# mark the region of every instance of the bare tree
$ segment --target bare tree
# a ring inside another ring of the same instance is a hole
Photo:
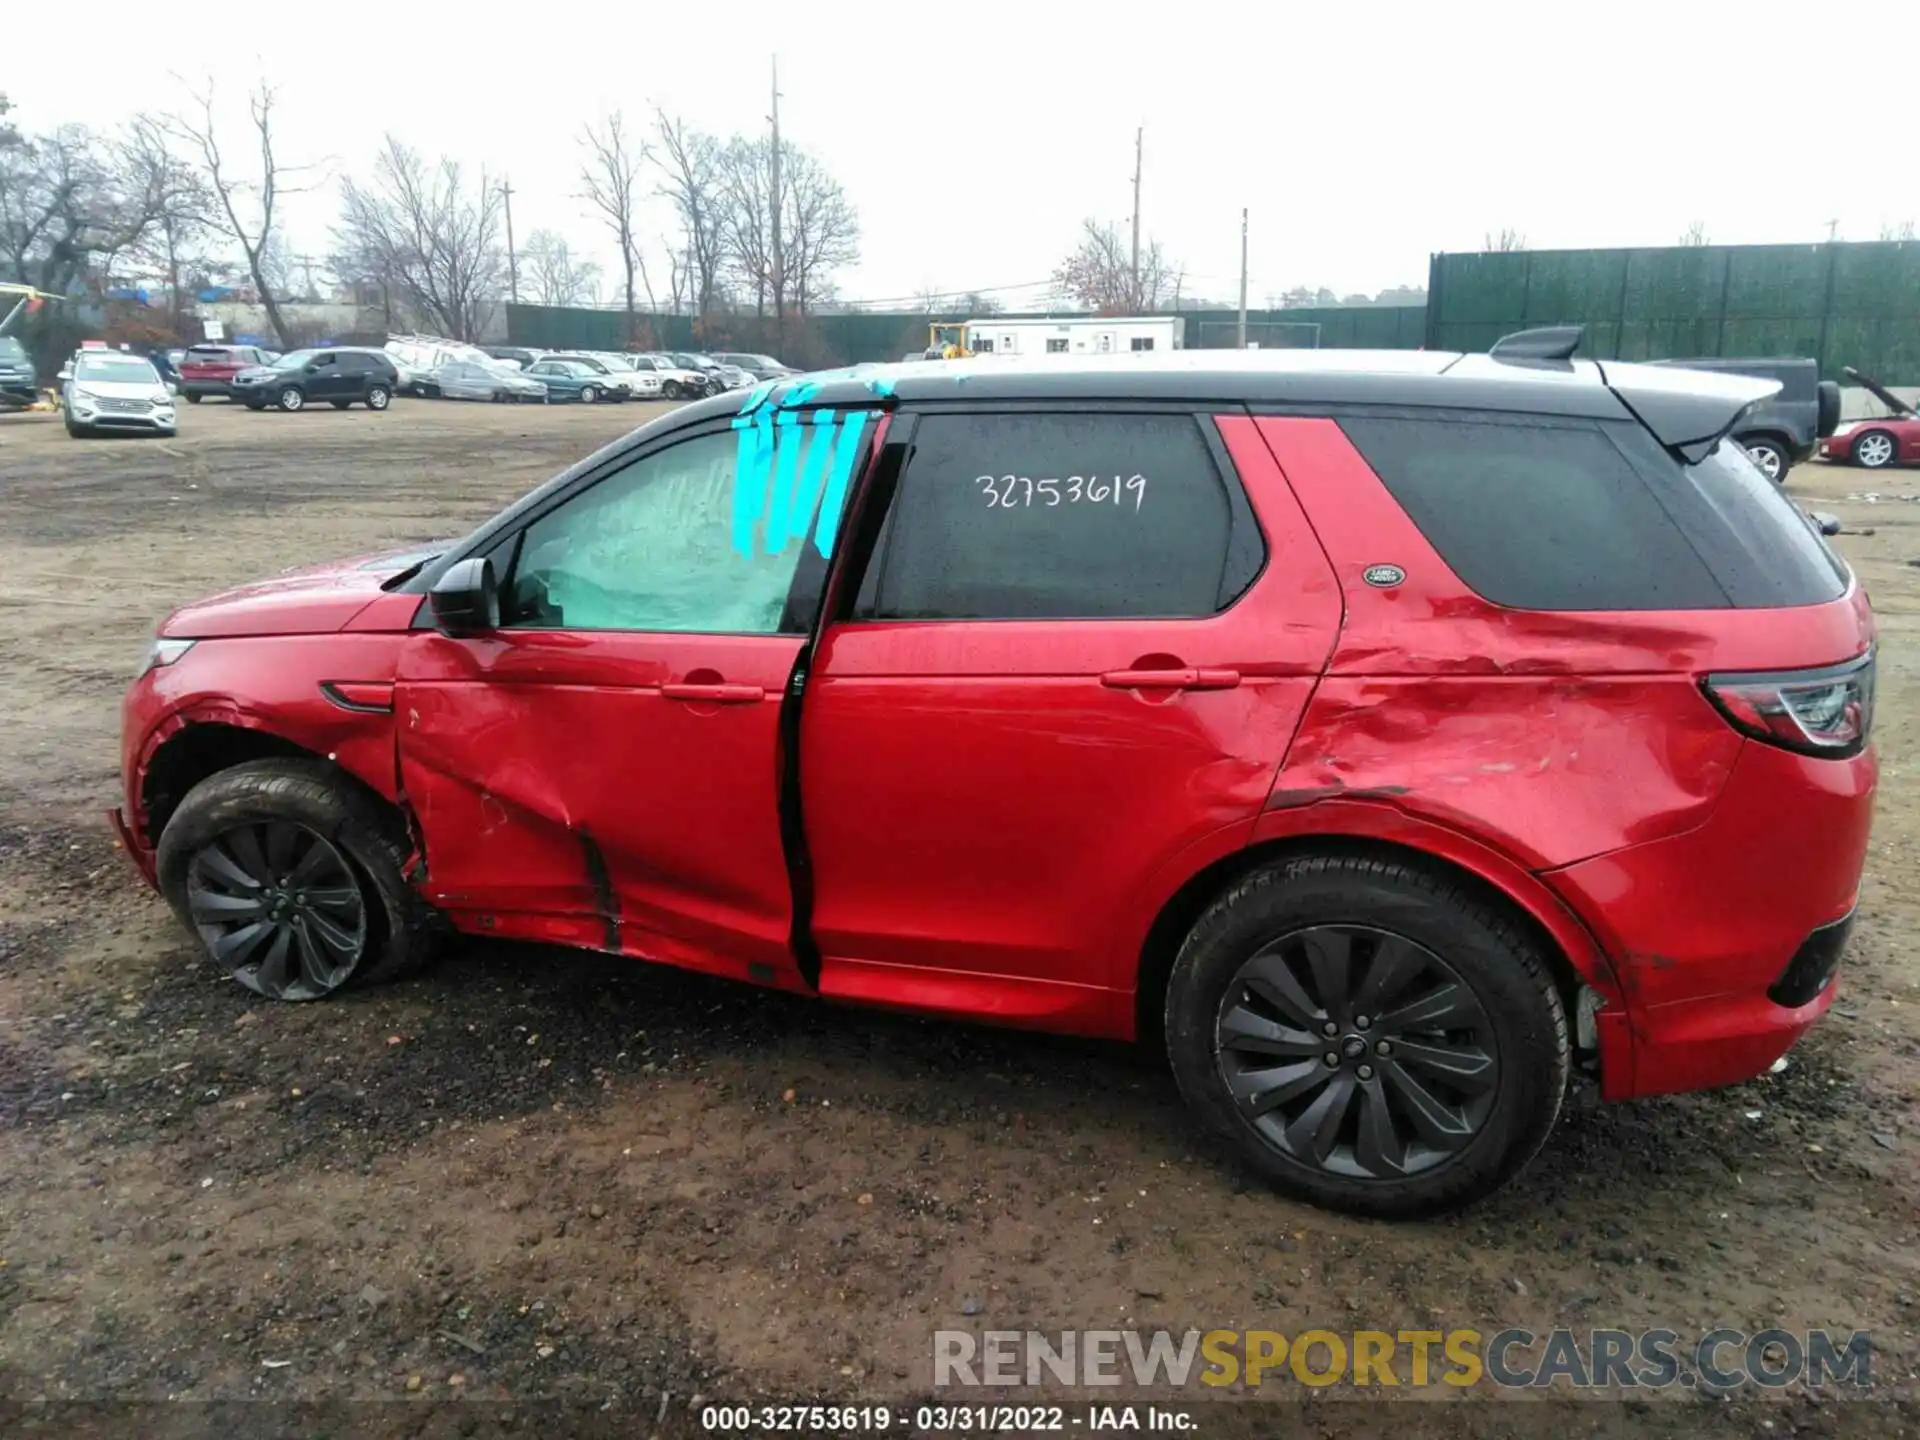
[[[1129,243],[1116,226],[1086,219],[1079,244],[1057,267],[1053,278],[1057,292],[1100,314],[1145,314],[1157,309],[1180,288],[1182,273],[1166,259],[1159,241],[1151,241],[1142,248],[1136,271]]]
[[[551,306],[574,306],[592,303],[598,291],[599,268],[595,263],[577,261],[564,238],[549,230],[538,229],[528,236],[520,252],[522,272],[536,303]]]
[[[646,141],[627,135],[622,115],[617,111],[606,116],[598,128],[588,124],[583,138],[590,155],[582,170],[583,196],[596,208],[616,241],[623,266],[627,337],[630,343],[636,338],[636,274],[646,292],[649,312],[657,308],[636,233],[640,173],[651,156]]]
[[[275,154],[273,133],[274,87],[263,80],[248,96],[258,168],[242,177],[239,167],[228,160],[220,145],[214,113],[214,88],[211,80],[195,96],[199,117],[175,117],[169,122],[171,131],[191,148],[207,185],[218,204],[218,217],[244,254],[253,284],[280,345],[291,349],[291,331],[281,311],[278,294],[262,268],[261,259],[276,235],[278,201],[285,195],[301,192],[305,187],[288,183],[292,177],[304,173],[307,167],[287,165]]]
[[[775,280],[771,243],[771,145],[767,139],[749,140],[737,135],[728,142],[719,156],[719,180],[723,203],[722,228],[729,270],[741,289],[752,294],[756,317],[765,318],[769,302],[774,299]]]
[[[1683,247],[1704,247],[1710,243],[1703,222],[1695,219],[1679,238],[1678,244]]]
[[[84,280],[105,285],[118,259],[141,242],[152,228],[160,201],[127,161],[121,145],[78,126],[64,126],[44,135],[20,134],[9,127],[9,140],[0,146],[0,278],[12,278],[53,294],[67,294]]]
[[[169,329],[179,335],[185,320],[185,279],[190,271],[203,270],[207,266],[206,244],[213,230],[217,202],[201,175],[175,151],[161,122],[143,114],[135,118],[119,147],[121,163],[130,180],[138,186],[154,218],[146,233],[132,247],[136,260],[165,277]]]
[[[1490,252],[1518,252],[1526,249],[1526,237],[1516,229],[1507,227],[1495,232],[1487,232],[1483,249]]]
[[[459,340],[477,340],[500,301],[504,272],[502,191],[483,172],[470,184],[459,162],[444,158],[434,166],[389,133],[380,154],[374,179],[366,185],[349,179],[342,183],[343,212],[338,232],[342,253],[359,259],[361,270],[393,287],[427,324]]]
[[[857,214],[841,186],[817,159],[804,151],[788,150],[783,159],[784,276],[781,283],[796,310],[803,315],[832,295],[831,275],[834,270],[857,262],[859,254],[859,226]]]
[[[1914,219],[1907,219],[1899,222],[1882,222],[1879,233],[1879,239],[1883,241],[1913,241],[1916,237],[1916,227]]]
[[[660,192],[672,204],[683,233],[684,250],[673,258],[679,275],[675,290],[686,289],[694,314],[705,317],[715,307],[726,253],[721,186],[722,147],[713,136],[691,129],[685,121],[655,110],[659,149],[654,158],[665,179]]]

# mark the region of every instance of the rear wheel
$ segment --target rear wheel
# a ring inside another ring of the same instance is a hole
[[[1783,484],[1792,463],[1786,448],[1777,441],[1764,437],[1755,437],[1739,442],[1759,469],[1775,484]]]
[[[174,910],[239,983],[269,999],[323,999],[350,984],[377,983],[409,973],[429,959],[433,934],[431,913],[405,880],[402,870],[409,850],[403,829],[334,770],[318,761],[276,759],[248,763],[214,775],[191,790],[168,822],[156,853],[160,887]]]
[[[1862,467],[1872,469],[1885,468],[1893,464],[1898,452],[1897,441],[1892,434],[1883,430],[1871,430],[1858,437],[1853,445],[1853,459]]]
[[[188,392],[186,396],[188,403],[197,405],[201,403],[204,397],[201,393]]]
[[[282,410],[289,413],[296,412],[304,408],[306,398],[301,390],[293,386],[285,386],[277,394],[277,404]]]
[[[1451,881],[1398,861],[1325,856],[1301,858],[1254,872],[1220,898],[1190,932],[1170,975],[1166,1006],[1166,1044],[1180,1090],[1201,1119],[1264,1176],[1295,1196],[1334,1209],[1390,1218],[1430,1214],[1467,1204],[1501,1186],[1537,1152],[1554,1126],[1569,1079],[1570,1051],[1564,1008],[1542,955],[1509,917]]]
[[[391,390],[383,384],[376,384],[369,387],[365,397],[365,402],[370,410],[383,411],[388,408],[391,400]]]

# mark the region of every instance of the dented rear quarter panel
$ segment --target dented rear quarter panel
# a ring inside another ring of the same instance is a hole
[[[1313,524],[1341,582],[1347,608],[1342,634],[1268,802],[1271,810],[1354,793],[1385,796],[1407,812],[1471,833],[1536,872],[1685,832],[1706,822],[1726,787],[1744,742],[1704,698],[1699,679],[1714,671],[1780,669],[1829,664],[1861,652],[1871,638],[1871,617],[1857,599],[1796,609],[1695,612],[1534,612],[1500,607],[1478,597],[1451,571],[1331,418],[1261,417],[1255,422]],[[1402,583],[1378,588],[1362,579],[1369,567],[1385,563],[1405,571]]]

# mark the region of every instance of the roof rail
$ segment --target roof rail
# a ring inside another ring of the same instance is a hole
[[[1495,359],[1564,361],[1570,359],[1584,339],[1584,326],[1572,325],[1528,329],[1505,336],[1495,343],[1489,353]]]

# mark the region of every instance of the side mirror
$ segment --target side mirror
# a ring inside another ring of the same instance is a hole
[[[485,556],[456,561],[433,585],[429,597],[437,628],[446,635],[457,638],[488,633],[499,628],[501,616],[497,583],[491,560]]]

